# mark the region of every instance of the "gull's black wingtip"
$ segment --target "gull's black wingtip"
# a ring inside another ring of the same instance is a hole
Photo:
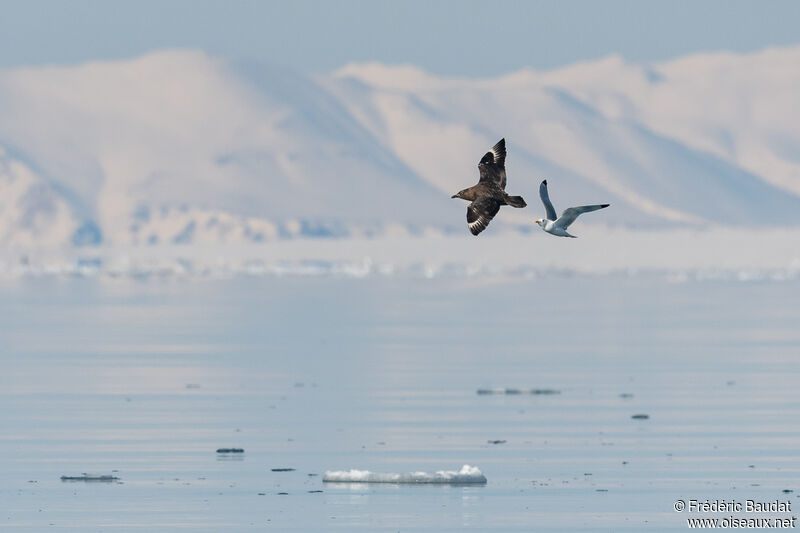
[[[610,206],[612,204],[603,204],[602,203],[601,208],[605,208]]]
[[[546,185],[547,185],[547,180],[545,180],[547,179],[543,180],[541,184]]]

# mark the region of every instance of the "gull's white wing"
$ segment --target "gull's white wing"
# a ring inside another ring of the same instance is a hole
[[[546,212],[546,218],[549,220],[555,221],[557,217],[554,207],[549,198],[548,190],[547,185],[547,180],[543,180],[540,185],[539,191],[541,200],[544,205]]]
[[[580,214],[597,210],[608,207],[611,204],[597,204],[595,205],[590,205],[571,207],[564,210],[559,218],[555,222],[555,226],[561,227],[561,228],[566,230],[577,218]]]

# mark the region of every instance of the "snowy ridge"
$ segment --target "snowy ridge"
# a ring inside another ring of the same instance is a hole
[[[241,63],[191,50],[166,50],[125,61],[87,63],[74,66],[0,70],[0,245],[33,248],[41,246],[145,246],[275,242],[293,238],[382,236],[399,228],[413,235],[433,231],[457,234],[465,231],[464,205],[449,196],[477,180],[477,160],[501,137],[507,138],[509,189],[527,199],[528,209],[502,211],[485,234],[529,228],[542,211],[537,198],[538,182],[547,177],[557,211],[568,204],[611,203],[613,208],[580,224],[645,229],[675,227],[800,225],[799,107],[793,104],[800,87],[800,46],[746,54],[704,54],[653,65],[629,64],[616,56],[547,72],[524,70],[492,79],[451,79],[429,74],[413,66],[350,65],[331,75],[311,77],[276,66]]]
[[[507,166],[510,187],[527,198],[532,209],[504,214],[504,220],[522,220],[537,208],[535,187],[542,178],[550,178],[557,211],[564,207],[558,198],[571,198],[578,204],[609,202],[615,207],[603,215],[607,223],[639,228],[716,223],[725,225],[762,224],[771,219],[780,224],[799,224],[800,218],[794,214],[800,194],[800,166],[792,154],[800,151],[800,138],[794,126],[800,118],[800,112],[791,103],[792,94],[800,88],[800,78],[790,66],[800,60],[800,46],[746,55],[710,54],[689,57],[671,63],[648,65],[628,64],[617,56],[548,72],[522,71],[490,80],[447,80],[418,74],[414,69],[352,65],[339,71],[329,85],[365,127],[385,143],[414,170],[443,191],[456,190],[473,166],[462,154],[479,153],[501,136],[505,136],[509,147]]]
[[[485,234],[530,228],[542,212],[537,193],[540,180],[549,178],[555,206],[612,203],[602,216],[582,218],[581,225],[641,229],[800,225],[799,107],[793,104],[800,87],[800,47],[772,49],[753,54],[704,54],[653,65],[628,64],[617,56],[547,72],[524,70],[492,79],[451,79],[429,74],[413,66],[350,65],[331,75],[312,77],[274,66],[236,62],[191,50],[166,50],[125,61],[87,63],[74,66],[0,70],[0,245],[16,247],[193,245],[272,242],[294,238],[383,236],[397,230],[414,235],[430,232],[465,233],[464,204],[449,197],[477,180],[477,160],[502,136],[508,141],[508,188],[527,199],[528,209],[501,211]]]
[[[435,190],[366,132],[330,94],[309,78],[272,66],[239,64],[192,51],[162,51],[133,60],[58,67],[0,71],[0,190],[10,194],[0,197],[0,243],[8,244],[136,244],[214,242],[345,235],[365,227],[377,232],[390,223],[413,228],[445,225],[447,216],[438,208]],[[32,191],[52,191],[51,208],[41,200],[26,209],[41,213],[34,238],[19,237],[31,216],[1,216],[16,206],[29,206]],[[223,219],[232,230],[202,229]]]
[[[334,471],[326,471],[323,477],[323,482],[373,483],[422,484],[486,484],[487,480],[478,467],[463,465],[459,471],[438,471],[432,474],[425,472],[397,473],[377,473],[364,470]]]

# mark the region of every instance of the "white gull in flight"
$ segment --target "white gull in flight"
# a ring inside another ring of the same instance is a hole
[[[567,228],[575,221],[580,214],[597,210],[608,207],[611,204],[601,204],[572,207],[565,209],[562,213],[560,217],[557,217],[556,212],[549,198],[547,186],[547,180],[543,180],[539,187],[540,197],[546,209],[546,218],[536,220],[536,223],[546,232],[556,236],[576,238],[567,232]]]

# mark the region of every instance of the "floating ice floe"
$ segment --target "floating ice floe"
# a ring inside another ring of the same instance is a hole
[[[110,482],[119,481],[121,478],[111,475],[100,475],[94,474],[82,473],[81,475],[75,476],[62,475],[60,479],[63,481],[74,481],[97,482]]]
[[[477,395],[519,395],[523,394],[532,395],[549,395],[560,394],[561,391],[554,389],[527,389],[505,388],[497,388],[493,389],[477,389]]]
[[[333,471],[326,471],[323,477],[323,482],[372,483],[422,484],[486,484],[487,480],[479,468],[465,465],[459,471],[438,471],[432,474],[425,472],[395,473],[378,473],[365,470]]]
[[[551,253],[532,260],[521,241],[530,237],[515,231],[501,232],[487,244],[487,254],[494,258],[490,264],[475,259],[470,247],[464,247],[461,238],[441,236],[405,236],[334,238],[276,238],[267,246],[263,243],[180,244],[54,247],[0,247],[0,279],[51,277],[152,280],[169,278],[184,279],[225,279],[233,277],[324,277],[366,279],[390,277],[417,279],[482,279],[497,278],[516,280],[571,278],[578,276],[606,276],[614,278],[652,278],[677,283],[712,281],[737,282],[795,281],[800,279],[800,255],[785,242],[796,242],[800,236],[800,229],[775,230],[766,234],[762,229],[720,228],[697,233],[686,230],[652,233],[645,231],[597,232],[580,247],[587,260],[578,260],[576,256]],[[685,246],[690,241],[696,253],[677,254],[673,251]],[[607,252],[615,246],[622,246],[626,252],[635,249],[635,254]],[[738,253],[746,249],[758,250],[752,254]],[[551,247],[555,244],[539,243]]]

